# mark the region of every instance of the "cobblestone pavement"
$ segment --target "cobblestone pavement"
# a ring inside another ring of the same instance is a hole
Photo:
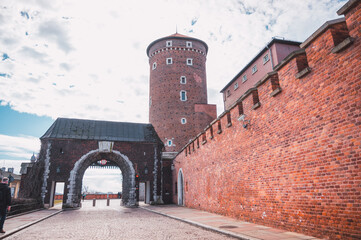
[[[96,207],[92,207],[92,200],[84,201],[83,207],[79,210],[65,211],[55,216],[45,220],[6,238],[7,239],[108,239],[218,239],[234,239],[223,235],[201,229],[188,224],[153,213],[140,208],[126,208],[120,207],[120,200],[111,200],[110,206],[106,206],[106,200],[97,200]]]

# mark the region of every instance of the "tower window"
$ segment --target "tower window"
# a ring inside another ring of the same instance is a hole
[[[181,92],[180,90],[180,100],[182,101],[186,101],[187,99],[186,91],[182,90]]]
[[[234,85],[234,90],[238,89],[238,83],[237,81]]]
[[[156,69],[157,65],[157,63],[155,61],[152,66],[152,70]]]
[[[172,60],[172,58],[167,58],[166,60],[166,64],[169,65],[173,63]]]
[[[173,145],[172,140],[168,140],[167,143],[168,146],[172,146]]]
[[[186,41],[186,47],[191,48],[192,46],[192,42],[188,41]]]
[[[186,77],[185,76],[181,76],[180,79],[180,83],[182,84],[186,84]]]
[[[243,75],[242,79],[242,83],[243,82],[247,81],[247,75],[245,75],[247,74]]]
[[[166,41],[166,47],[171,47],[172,45],[172,41]]]
[[[227,90],[227,96],[228,98],[231,94],[230,90]]]
[[[181,122],[182,124],[186,124],[187,121],[186,118],[181,118]]]
[[[193,59],[191,58],[187,58],[187,65],[193,65]]]
[[[256,73],[257,71],[257,65],[254,65],[252,68],[252,74]]]
[[[267,53],[263,58],[263,64],[267,63],[269,60],[269,56]]]

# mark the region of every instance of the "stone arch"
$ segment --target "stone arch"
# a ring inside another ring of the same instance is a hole
[[[181,167],[178,172],[178,184],[177,188],[179,189],[177,189],[178,195],[178,205],[184,206],[184,177],[183,172]]]
[[[122,154],[118,151],[106,152],[99,152],[99,150],[92,150],[86,154],[81,157],[78,161],[76,161],[73,168],[70,172],[70,176],[68,180],[67,192],[67,198],[65,207],[71,208],[75,208],[80,207],[81,197],[82,183],[84,174],[86,169],[93,163],[102,159],[104,159],[115,162],[119,167],[121,169],[123,178],[122,191],[122,203],[124,206],[131,207],[137,205],[136,197],[135,178],[135,171],[132,163],[126,155]]]

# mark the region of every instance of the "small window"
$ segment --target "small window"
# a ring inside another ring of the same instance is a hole
[[[186,84],[186,77],[185,76],[181,76],[180,79],[180,83],[182,84]]]
[[[191,58],[187,58],[187,65],[193,65],[193,59]]]
[[[186,41],[186,47],[191,48],[192,46],[192,42],[188,41]]]
[[[254,65],[252,68],[252,74],[256,73],[257,71],[257,65]]]
[[[181,122],[182,124],[186,124],[187,121],[186,118],[181,118]]]
[[[186,101],[187,99],[186,91],[182,90],[181,92],[180,90],[180,100],[182,101]]]
[[[238,83],[237,81],[234,85],[234,90],[238,89]]]
[[[172,140],[168,140],[167,143],[168,146],[172,146],[173,145]]]
[[[227,90],[227,96],[228,98],[231,94],[230,90]]]
[[[242,79],[242,83],[243,82],[247,81],[247,75],[245,75],[247,74],[243,75]]]
[[[171,47],[172,45],[172,41],[166,41],[166,47]]]
[[[166,61],[167,65],[173,64],[172,63],[172,58],[167,58]]]
[[[152,66],[152,70],[156,69],[157,65],[157,63],[155,61]]]
[[[150,95],[149,104],[149,108],[152,104],[152,97]]]
[[[263,58],[263,64],[267,63],[269,60],[269,56],[267,53]]]

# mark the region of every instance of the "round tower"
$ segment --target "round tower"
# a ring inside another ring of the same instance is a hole
[[[193,138],[211,122],[216,116],[216,106],[207,104],[206,63],[206,58],[208,47],[206,43],[198,39],[185,36],[177,33],[167,37],[161,38],[152,42],[147,49],[147,54],[149,58],[150,70],[149,120],[166,146],[166,152],[178,152],[189,140]]]

